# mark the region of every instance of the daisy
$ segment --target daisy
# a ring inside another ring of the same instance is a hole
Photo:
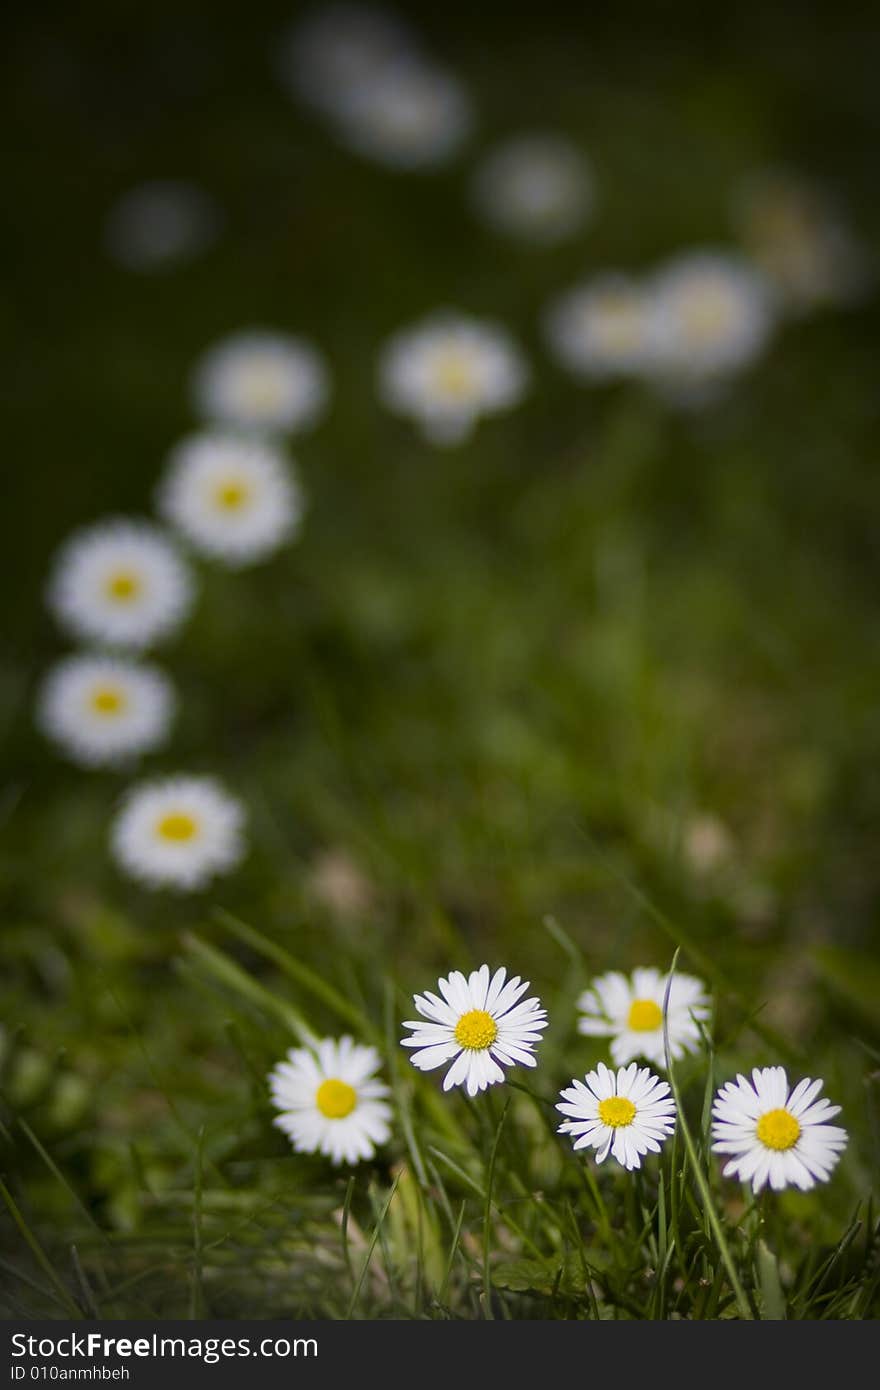
[[[413,417],[433,444],[455,444],[469,436],[480,416],[515,407],[526,391],[528,371],[517,347],[503,330],[491,323],[450,312],[441,312],[395,335],[385,346],[379,365],[379,390],[386,404],[395,412]]]
[[[505,968],[499,968],[492,977],[486,963],[467,977],[459,971],[439,980],[440,997],[429,992],[414,996],[416,1010],[427,1020],[406,1021],[403,1026],[415,1030],[412,1036],[401,1041],[403,1046],[417,1049],[410,1059],[419,1070],[428,1071],[452,1062],[443,1082],[444,1092],[456,1085],[465,1085],[470,1096],[504,1080],[504,1067],[516,1065],[536,1066],[533,1050],[547,1024],[546,1013],[537,998],[522,999],[530,984],[517,976],[508,980]]]
[[[279,78],[292,94],[319,110],[332,114],[337,108],[344,94],[355,86],[376,78],[390,65],[416,55],[414,40],[404,23],[395,15],[372,6],[336,2],[317,9],[291,27],[282,39],[276,61]]]
[[[574,1078],[571,1086],[562,1090],[556,1108],[570,1118],[560,1125],[558,1132],[572,1135],[574,1150],[589,1147],[594,1149],[597,1164],[602,1162],[610,1155],[627,1170],[639,1169],[643,1155],[649,1152],[657,1152],[673,1130],[675,1121],[675,1104],[668,1085],[645,1068],[638,1068],[635,1062],[614,1072],[600,1062],[596,1070],[588,1073],[582,1082]]]
[[[110,257],[125,269],[143,273],[160,272],[194,259],[215,240],[221,225],[220,215],[212,200],[200,188],[182,181],[158,180],[143,184],[129,191],[112,207],[105,224],[105,244]]]
[[[324,410],[329,394],[329,376],[323,359],[315,349],[301,338],[260,330],[251,330],[226,338],[208,350],[197,363],[193,378],[193,391],[197,412],[206,419],[241,430],[281,434],[301,431],[312,425]]]
[[[110,765],[158,748],[167,735],[174,708],[172,686],[158,669],[107,656],[71,656],[58,663],[46,676],[38,696],[37,721],[44,733],[63,748],[73,761],[86,766]]]
[[[340,139],[351,149],[391,168],[403,171],[437,166],[453,157],[471,130],[472,116],[470,102],[460,82],[444,70],[420,61],[405,59],[386,66],[375,76],[354,84],[344,93],[335,110],[335,124]]]
[[[824,1084],[822,1080],[803,1079],[790,1090],[784,1067],[753,1068],[751,1080],[739,1073],[736,1082],[728,1082],[718,1090],[713,1105],[713,1151],[733,1156],[723,1169],[724,1175],[736,1175],[743,1182],[751,1181],[755,1194],[769,1182],[776,1191],[793,1184],[802,1190],[809,1190],[818,1181],[827,1181],[848,1141],[846,1130],[826,1123],[840,1112],[840,1107],[817,1097]]]
[[[617,272],[606,272],[572,289],[553,303],[545,315],[544,330],[550,349],[563,366],[581,378],[600,381],[618,377],[644,375],[654,361],[654,323],[651,297],[635,279]]]
[[[638,1057],[665,1069],[663,1012],[668,976],[651,967],[634,970],[631,978],[616,970],[599,976],[577,1001],[582,1014],[578,1022],[578,1032],[591,1036],[612,1037],[611,1054],[615,1064],[623,1065]],[[694,977],[676,971],[671,984],[667,1018],[670,1053],[674,1061],[699,1048],[701,1035],[698,1023],[709,1019],[710,1005],[703,983]]]
[[[485,222],[502,233],[541,245],[555,245],[577,233],[587,222],[594,204],[594,181],[591,166],[576,146],[565,138],[551,134],[534,133],[511,139],[492,152],[478,168],[472,182],[471,195],[475,209]]]
[[[268,1076],[273,1104],[282,1112],[273,1122],[288,1135],[297,1153],[321,1153],[337,1164],[372,1159],[376,1146],[386,1143],[390,1135],[391,1110],[385,1099],[390,1089],[375,1078],[381,1057],[373,1047],[357,1044],[347,1035],[337,1040],[328,1038],[316,1042],[313,1048],[292,1049]]]
[[[75,636],[110,646],[144,648],[175,631],[188,614],[195,596],[191,574],[170,540],[159,529],[146,522],[117,518],[97,524],[74,535],[62,546],[51,573],[47,595],[48,604],[62,626]]]
[[[294,534],[301,520],[302,504],[299,489],[280,452],[262,441],[231,435],[208,433],[187,438],[171,453],[167,473],[159,488],[158,507],[165,520],[178,529],[195,549],[233,568],[253,563],[274,552]]]
[[[111,849],[119,865],[133,877],[154,888],[169,887],[188,891],[198,889],[214,876],[231,870],[246,853],[242,830],[245,817],[243,807],[215,779],[180,775],[139,784],[128,793],[111,830]]]

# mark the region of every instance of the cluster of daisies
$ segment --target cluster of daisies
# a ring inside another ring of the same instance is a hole
[[[574,1150],[591,1149],[598,1164],[611,1157],[627,1170],[638,1169],[645,1155],[658,1152],[675,1127],[675,1102],[669,1085],[650,1068],[665,1069],[667,1053],[674,1061],[698,1049],[712,1010],[703,982],[682,973],[668,977],[647,967],[627,976],[614,970],[597,978],[579,1000],[579,1032],[609,1039],[613,1069],[603,1062],[561,1090],[557,1108],[565,1118],[558,1131],[570,1137]],[[538,998],[528,996],[529,982],[483,965],[468,975],[455,971],[438,981],[437,991],[413,996],[418,1018],[404,1023],[410,1034],[401,1041],[418,1071],[446,1068],[443,1091],[462,1086],[471,1097],[504,1080],[508,1067],[536,1067],[535,1049],[549,1020]],[[723,1173],[751,1183],[754,1192],[793,1185],[804,1191],[829,1178],[848,1140],[845,1130],[829,1123],[841,1109],[820,1096],[823,1081],[806,1078],[791,1087],[783,1067],[766,1067],[721,1086],[713,1100],[712,1149],[728,1158]],[[337,1164],[369,1159],[391,1135],[389,1088],[378,1079],[379,1053],[344,1036],[291,1050],[269,1075],[271,1099],[280,1113],[275,1120],[298,1152],[323,1154]]]
[[[194,606],[197,588],[191,556],[237,570],[267,559],[298,534],[304,511],[303,493],[285,446],[287,438],[317,421],[329,397],[329,374],[320,353],[297,338],[254,331],[236,336],[211,348],[196,365],[191,392],[203,427],[173,447],[154,495],[160,522],[117,516],[73,534],[56,556],[47,588],[47,603],[63,631],[87,648],[60,660],[43,679],[37,702],[37,723],[71,760],[84,767],[129,770],[138,759],[159,749],[168,739],[177,703],[173,684],[162,670],[141,658],[147,650],[178,632]],[[113,856],[124,870],[148,886],[193,890],[236,865],[244,854],[245,808],[215,778],[177,774],[136,784],[127,792],[109,834]]]

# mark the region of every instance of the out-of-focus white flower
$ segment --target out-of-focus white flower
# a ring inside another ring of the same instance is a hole
[[[654,323],[652,297],[634,278],[617,272],[605,272],[566,293],[551,305],[545,317],[545,333],[552,352],[564,366],[580,377],[600,381],[622,376],[638,376],[649,372],[654,360]]]
[[[574,1079],[570,1087],[563,1089],[557,1109],[569,1117],[557,1131],[573,1136],[573,1149],[593,1148],[597,1163],[602,1163],[609,1155],[627,1170],[638,1169],[647,1152],[658,1152],[673,1130],[675,1121],[675,1104],[668,1085],[645,1068],[639,1069],[635,1062],[614,1072],[601,1063],[582,1080]]]
[[[869,267],[867,251],[851,227],[846,216],[832,195],[805,179],[783,171],[763,171],[745,179],[735,193],[733,215],[746,252],[776,286],[786,308],[795,313],[804,313],[826,304],[847,304],[858,300],[869,289],[874,278]]]
[[[173,632],[187,616],[195,594],[190,572],[169,538],[150,523],[119,518],[106,521],[74,534],[61,548],[54,563],[47,592],[48,605],[62,626],[75,636],[110,646],[144,648]]]
[[[577,1006],[583,1012],[578,1022],[578,1031],[589,1036],[612,1037],[611,1054],[616,1064],[623,1065],[635,1058],[643,1058],[665,1069],[664,1008],[668,977],[654,968],[639,968],[629,977],[618,971],[611,971],[594,979],[590,988],[581,995]],[[695,977],[677,972],[673,977],[669,993],[667,1025],[671,1057],[675,1060],[700,1047],[700,1024],[710,1017],[710,1005],[703,983]]]
[[[129,792],[112,827],[111,846],[116,861],[128,874],[152,888],[167,887],[187,891],[199,889],[213,877],[229,871],[242,859],[245,849],[243,836],[244,812],[242,805],[213,778],[179,775],[139,784]]]
[[[713,1106],[713,1151],[731,1156],[724,1169],[725,1176],[735,1175],[743,1182],[751,1181],[754,1192],[758,1192],[768,1183],[776,1191],[794,1184],[803,1191],[812,1188],[817,1181],[827,1181],[848,1141],[846,1130],[826,1123],[841,1111],[825,1098],[817,1099],[824,1082],[805,1078],[790,1090],[784,1067],[755,1068],[750,1079],[742,1075],[718,1089]]]
[[[158,491],[158,506],[165,520],[178,529],[196,550],[233,568],[253,563],[278,550],[295,532],[303,510],[298,486],[281,452],[260,440],[231,434],[207,433],[186,438],[171,453],[167,471]]]
[[[502,233],[540,245],[555,245],[573,236],[587,223],[594,207],[595,187],[591,165],[574,143],[563,137],[551,134],[533,133],[508,140],[488,155],[476,170],[470,189],[475,209],[484,221]]]
[[[346,1035],[338,1040],[328,1038],[318,1041],[313,1048],[290,1049],[286,1060],[278,1063],[268,1077],[273,1103],[281,1112],[273,1122],[288,1135],[296,1152],[322,1153],[335,1164],[353,1164],[373,1157],[376,1146],[386,1143],[390,1135],[391,1108],[385,1099],[390,1088],[375,1078],[381,1064],[377,1050],[354,1042]]]
[[[450,159],[462,145],[472,126],[472,110],[466,91],[456,78],[438,67],[419,61],[406,60],[387,65],[378,75],[353,84],[342,97],[333,115],[338,136],[347,147],[389,167],[403,171],[434,167]]]
[[[410,30],[397,15],[374,6],[343,3],[332,3],[313,10],[292,25],[282,37],[276,59],[276,67],[281,81],[294,95],[319,110],[332,115],[345,100],[345,94],[362,83],[377,79],[388,66],[416,57],[416,45]]]
[[[213,200],[201,189],[185,181],[157,180],[142,184],[123,195],[110,210],[105,225],[105,246],[112,259],[128,270],[147,273],[164,271],[194,259],[215,241],[222,223],[221,215]]]
[[[302,431],[314,423],[323,411],[329,396],[329,375],[322,356],[308,343],[300,338],[261,330],[254,330],[233,335],[210,348],[197,363],[193,379],[193,392],[197,412],[207,420],[244,431],[272,434],[284,434]]]
[[[175,705],[172,688],[166,677],[156,668],[102,655],[68,657],[56,664],[45,677],[38,697],[37,721],[43,732],[63,749],[73,761],[85,766],[113,765],[153,750],[165,740]]]
[[[388,407],[417,421],[428,439],[437,444],[453,444],[462,441],[472,430],[480,416],[499,412],[515,406],[525,393],[529,372],[519,351],[506,332],[494,324],[445,311],[432,316],[412,328],[400,331],[387,343],[379,363],[379,391]]]

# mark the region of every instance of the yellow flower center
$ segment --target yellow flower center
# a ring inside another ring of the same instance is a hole
[[[757,1126],[757,1138],[765,1147],[778,1151],[788,1150],[796,1144],[800,1136],[801,1128],[797,1119],[784,1108],[778,1108],[767,1112],[759,1118]]]
[[[159,820],[157,827],[157,832],[160,837],[170,841],[184,842],[193,838],[198,830],[198,824],[194,817],[186,813],[178,812],[171,812]]]
[[[498,1031],[496,1022],[489,1013],[479,1009],[474,1009],[462,1014],[455,1027],[454,1034],[455,1039],[462,1048],[470,1050],[482,1050],[487,1048],[495,1041]]]
[[[613,1096],[600,1101],[598,1108],[598,1117],[603,1124],[611,1128],[626,1127],[632,1123],[636,1114],[636,1107],[630,1099],[617,1096]]]
[[[663,1019],[662,1009],[653,1000],[645,999],[636,999],[631,1004],[628,1016],[628,1028],[633,1031],[641,1032],[654,1031],[662,1025]]]
[[[118,571],[107,578],[106,589],[109,596],[116,601],[125,602],[132,600],[137,596],[141,588],[141,581],[138,575],[129,571]]]
[[[623,296],[610,299],[600,306],[598,315],[592,305],[588,311],[587,320],[589,326],[594,327],[601,343],[610,351],[624,351],[636,349],[642,340],[644,326],[643,317],[639,310]]]
[[[683,309],[683,320],[685,329],[696,342],[709,342],[724,331],[730,321],[732,310],[729,296],[720,287],[706,286],[691,293],[685,301]]]
[[[98,714],[111,716],[121,713],[127,702],[124,692],[118,688],[105,686],[95,689],[91,697],[92,709]]]
[[[341,1119],[351,1113],[357,1105],[357,1093],[351,1085],[339,1079],[331,1078],[322,1082],[316,1093],[315,1102],[321,1114],[330,1119]]]
[[[443,394],[451,398],[460,400],[466,398],[472,394],[474,382],[472,367],[468,359],[459,353],[449,352],[440,357],[435,367],[434,378],[437,389]]]
[[[222,509],[231,511],[238,510],[247,502],[251,491],[245,483],[235,480],[230,480],[217,487],[215,496],[217,503]]]
[[[241,394],[245,404],[249,408],[257,410],[271,410],[280,403],[282,396],[282,380],[277,369],[269,366],[255,365],[243,373],[240,386]]]

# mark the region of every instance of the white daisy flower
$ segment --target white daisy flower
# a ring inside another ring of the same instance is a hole
[[[588,380],[601,381],[618,377],[643,375],[650,370],[654,360],[654,322],[652,297],[634,278],[610,270],[582,284],[553,302],[544,318],[545,334],[550,348],[556,358],[575,375]]]
[[[478,168],[472,181],[471,194],[475,210],[486,223],[504,234],[545,246],[556,245],[577,233],[588,221],[594,207],[595,187],[591,165],[574,143],[558,135],[535,133],[511,139],[492,152]]]
[[[724,1176],[735,1175],[743,1182],[751,1182],[755,1194],[768,1183],[776,1191],[793,1184],[802,1190],[811,1189],[817,1181],[827,1181],[848,1141],[846,1130],[826,1123],[840,1112],[840,1107],[818,1097],[824,1081],[805,1078],[790,1090],[786,1072],[782,1067],[753,1068],[751,1080],[739,1073],[736,1082],[728,1082],[718,1090],[713,1105],[712,1150],[733,1156],[723,1169]]]
[[[111,765],[156,749],[167,735],[175,704],[171,683],[158,669],[102,655],[68,657],[53,667],[45,678],[38,697],[37,722],[45,734],[59,745],[74,761],[85,766]]]
[[[246,853],[243,832],[245,816],[242,805],[213,778],[179,775],[138,784],[127,794],[111,830],[111,849],[119,865],[130,875],[152,888],[168,887],[189,891],[203,887],[213,876],[230,871]]]
[[[126,269],[142,273],[161,272],[194,259],[215,240],[221,225],[221,217],[211,198],[198,187],[183,181],[159,180],[143,184],[129,191],[112,207],[105,224],[105,245],[111,258]]]
[[[768,280],[746,260],[721,252],[699,250],[683,255],[660,270],[651,282],[653,337],[653,371],[662,386],[666,381],[673,389],[716,382],[749,365],[765,348],[775,325],[774,299]]]
[[[614,1072],[600,1062],[596,1070],[588,1073],[582,1082],[576,1079],[560,1093],[562,1098],[555,1108],[570,1118],[560,1125],[558,1132],[572,1135],[574,1150],[589,1147],[594,1149],[596,1162],[601,1163],[610,1155],[627,1170],[638,1169],[646,1152],[659,1152],[662,1144],[672,1132],[675,1122],[675,1104],[668,1085],[645,1068],[638,1068],[635,1062]]]
[[[301,338],[260,330],[252,330],[231,336],[209,349],[197,363],[193,378],[193,391],[196,409],[202,417],[219,424],[246,431],[283,434],[302,431],[312,425],[323,412],[329,397],[329,375],[323,359],[315,349]]]
[[[577,1025],[582,1034],[613,1038],[610,1050],[615,1063],[622,1066],[635,1058],[643,1058],[665,1069],[663,1009],[668,977],[652,967],[634,970],[631,978],[616,970],[597,977],[577,1001],[582,1014]],[[670,1052],[673,1060],[679,1060],[685,1053],[698,1050],[701,1041],[698,1022],[704,1022],[710,1017],[710,1003],[701,980],[677,971],[672,979],[668,1009],[668,1029]]]
[[[262,559],[282,546],[297,530],[303,509],[299,488],[281,452],[257,439],[228,434],[207,433],[186,438],[174,449],[158,493],[158,507],[165,520],[180,531],[195,549],[231,567],[240,567]]]
[[[336,1165],[372,1159],[376,1146],[386,1143],[390,1135],[391,1108],[385,1100],[390,1088],[375,1078],[380,1065],[379,1053],[373,1047],[357,1044],[347,1035],[337,1040],[328,1038],[317,1042],[313,1048],[292,1049],[268,1076],[273,1104],[282,1112],[273,1122],[288,1135],[297,1153],[322,1153]]]
[[[471,131],[472,117],[470,102],[461,83],[449,73],[420,61],[403,60],[384,67],[378,75],[354,84],[344,93],[334,112],[337,134],[350,149],[397,170],[407,171],[433,167],[445,162],[455,154]]]
[[[438,981],[441,998],[431,992],[414,996],[415,1007],[425,1020],[406,1021],[403,1026],[415,1030],[412,1036],[402,1040],[402,1046],[415,1048],[410,1060],[421,1071],[431,1071],[452,1061],[443,1083],[443,1091],[464,1084],[470,1097],[505,1079],[503,1067],[517,1065],[536,1066],[533,1050],[547,1024],[546,1012],[537,998],[522,999],[530,984],[517,976],[508,980],[505,968],[499,968],[492,977],[486,963],[468,976],[456,971]]]
[[[110,646],[144,648],[172,633],[187,616],[195,596],[191,574],[172,542],[159,529],[146,522],[118,518],[103,522],[74,534],[58,552],[48,585],[47,602],[60,624],[74,636]]]
[[[315,10],[293,25],[282,38],[276,62],[279,78],[292,94],[319,110],[332,114],[344,98],[344,94],[359,84],[378,78],[386,68],[415,55],[414,39],[398,16],[373,6],[335,2]]]
[[[432,444],[458,444],[470,434],[480,416],[514,407],[525,393],[529,373],[519,350],[503,330],[491,323],[450,312],[440,312],[412,328],[399,331],[386,345],[379,363],[379,390],[386,404],[395,412],[415,418]]]

